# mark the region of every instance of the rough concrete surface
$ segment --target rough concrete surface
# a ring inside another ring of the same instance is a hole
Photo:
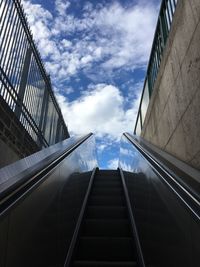
[[[141,136],[151,143],[173,155],[194,167],[200,170],[200,48],[200,0],[179,0],[166,46],[158,75],[148,109]]]

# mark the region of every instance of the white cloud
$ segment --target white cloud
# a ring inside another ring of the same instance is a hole
[[[128,131],[133,132],[133,127],[134,123],[137,113],[138,108],[139,98],[134,101],[131,107],[127,111],[125,108],[125,98],[121,95],[120,90],[116,87],[112,85],[99,84],[86,91],[79,99],[69,102],[65,97],[60,94],[57,94],[57,98],[62,110],[65,119],[68,125],[70,131],[74,134],[84,134],[89,132],[93,132],[99,137],[106,136],[115,140],[119,140],[120,136],[124,131]]]
[[[113,85],[108,82],[110,76],[112,78],[117,76],[120,69],[131,71],[137,68],[144,68],[148,60],[151,45],[156,22],[157,18],[158,8],[152,3],[145,1],[137,1],[138,4],[128,7],[124,7],[115,1],[108,1],[108,3],[95,5],[90,2],[86,2],[79,17],[72,13],[70,1],[64,0],[54,0],[56,13],[51,13],[40,5],[31,3],[31,0],[23,0],[24,7],[35,39],[46,65],[47,71],[50,73],[54,83],[58,87],[55,91],[59,103],[65,120],[71,134],[84,134],[90,132],[94,132],[98,138],[102,137],[99,148],[99,152],[103,152],[110,144],[110,142],[118,142],[122,133],[126,131],[133,132],[134,123],[137,114],[141,90],[143,83],[137,83],[133,85],[133,81],[125,82],[123,90],[126,89],[127,97],[123,96],[119,88]],[[63,86],[64,82],[75,76],[77,80],[79,76],[79,70],[96,84],[86,88],[82,88],[80,97],[71,102],[68,99],[68,95],[75,91],[71,86]],[[118,159],[114,159],[109,162],[109,167],[116,168]],[[74,36],[78,33],[78,38]]]
[[[74,89],[71,87],[66,87],[68,88],[64,88],[65,95],[66,94],[68,95],[74,92]]]
[[[61,89],[58,89],[58,88],[54,86],[54,91],[57,95],[58,94],[64,93],[65,95],[65,99],[67,100],[66,94],[68,96],[69,95],[73,93],[74,93],[75,89],[74,91],[74,88],[66,86]]]
[[[72,46],[72,42],[66,39],[64,39],[60,42],[63,46],[63,48],[68,48]]]
[[[91,55],[88,55],[81,58],[81,63],[85,64],[84,65],[92,61],[92,59],[93,59]]]
[[[133,68],[139,65],[146,63],[149,53],[152,42],[156,19],[156,12],[155,7],[150,4],[140,5],[136,5],[129,9],[124,9],[119,3],[115,3],[111,5],[100,10],[96,18],[96,25],[100,30],[104,31],[106,36],[109,36],[106,41],[106,45],[104,48],[106,52],[110,57],[107,61],[104,62],[103,67],[108,68],[118,68],[124,66],[128,66]]]
[[[120,154],[127,156],[132,155],[132,152],[130,150],[120,147]]]
[[[118,158],[115,158],[109,161],[108,162],[108,169],[117,169],[118,168],[118,164],[119,160]]]
[[[39,4],[33,4],[28,0],[23,0],[24,7],[35,39],[39,47],[41,54],[47,63],[47,68],[55,80],[57,80],[76,75],[78,71],[86,67],[85,74],[89,73],[93,70],[95,62],[99,64],[100,71],[107,74],[113,75],[113,71],[122,67],[125,69],[133,70],[138,67],[144,66],[147,62],[154,32],[158,8],[151,3],[139,3],[129,8],[126,8],[116,2],[109,3],[103,6],[98,4],[96,8],[90,3],[86,2],[82,12],[81,17],[78,17],[69,10],[70,2],[65,0],[55,0],[55,8],[57,11],[57,15],[53,15]],[[79,38],[69,40],[74,32],[79,32]]]
[[[107,147],[107,145],[105,144],[99,144],[97,148],[98,149],[98,153],[99,151],[100,153],[104,151]]]
[[[65,16],[66,14],[66,12],[70,5],[70,2],[65,0],[56,0],[55,2],[55,6],[56,10],[60,16]]]

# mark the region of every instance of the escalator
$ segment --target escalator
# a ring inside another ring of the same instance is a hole
[[[198,267],[200,263],[199,259],[200,251],[200,220],[199,173],[192,172],[193,177],[185,173],[173,163],[169,164],[144,144],[126,133],[122,137],[119,160],[119,168],[115,170],[99,170],[96,158],[94,135],[90,134],[84,137],[71,138],[17,162],[0,170],[0,267],[26,266],[59,267],[91,267],[127,266],[140,267]]]
[[[135,242],[134,233],[129,216],[123,185],[118,171],[111,171],[101,170],[96,174],[88,197],[79,231],[79,236],[74,247],[72,258],[67,260],[65,266],[83,267],[90,266],[94,267],[103,266],[107,267],[112,266],[130,266],[134,267],[139,266],[139,258],[137,255],[137,246]]]

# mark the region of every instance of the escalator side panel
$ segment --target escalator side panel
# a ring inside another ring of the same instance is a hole
[[[64,260],[71,238],[73,234],[76,221],[78,217],[84,196],[87,188],[90,175],[96,161],[94,152],[94,144],[93,139],[88,139],[66,157],[52,170],[40,180],[26,191],[24,195],[20,195],[16,203],[9,207],[0,217],[0,231],[4,232],[0,238],[0,248],[3,247],[0,258],[3,262],[0,266],[12,267],[15,266],[59,266],[64,264]],[[9,221],[6,238],[3,234],[6,233],[4,220]],[[6,260],[3,259],[6,252]],[[87,149],[87,156],[85,152]],[[87,161],[92,163],[86,163]]]
[[[59,266],[63,264],[65,255],[69,245],[84,196],[88,184],[90,173],[81,174],[77,180],[72,174],[64,184],[59,184],[58,180],[59,174],[58,175],[59,170],[56,170],[47,178],[43,184],[32,192],[26,199],[13,209],[10,215],[10,219],[8,237],[8,247],[7,254],[9,255],[6,266]]]
[[[164,188],[156,188],[143,174],[135,175],[125,172],[125,177],[129,193],[133,211],[135,215],[135,218],[139,235],[145,259],[147,264],[156,264],[160,266],[189,266],[194,259],[191,257],[192,253],[190,243],[190,231],[189,233],[181,228],[176,219],[178,214],[184,216],[184,221],[181,220],[182,228],[190,229],[188,218],[190,218],[189,214],[180,214],[182,207],[177,207],[176,199],[173,199],[173,194],[164,195]],[[165,201],[162,200],[160,193],[165,197]],[[169,207],[172,204],[174,208],[169,211]],[[139,184],[143,188],[139,191]],[[165,256],[167,253],[168,257]],[[181,217],[177,217],[181,219]]]
[[[38,256],[41,252],[40,251],[43,247],[42,240],[38,243],[39,235],[40,235],[38,227],[40,221],[43,220],[48,213],[48,211],[52,204],[55,200],[60,186],[59,182],[55,183],[59,174],[59,170],[54,170],[41,185],[36,188],[20,202],[20,204],[15,206],[9,213],[10,222],[9,224],[8,241],[7,262],[7,266],[15,266],[15,264],[18,266],[34,265],[34,261],[41,266],[40,264],[40,260]],[[33,263],[28,262],[33,258]],[[32,258],[35,253],[36,257]],[[37,263],[37,258],[39,259]]]
[[[128,190],[132,208],[136,223],[146,264],[165,267],[170,266],[175,267],[179,266],[188,267],[188,266],[199,267],[199,262],[200,248],[198,239],[200,236],[200,224],[198,220],[180,197],[174,192],[173,188],[169,186],[164,178],[154,170],[148,162],[132,144],[123,135],[121,143],[121,147],[120,162],[120,166],[123,170]]]
[[[0,221],[0,266],[5,266],[6,261],[6,257],[7,247],[4,245],[7,244],[7,240],[8,230],[9,219],[8,217],[4,217],[3,220]]]

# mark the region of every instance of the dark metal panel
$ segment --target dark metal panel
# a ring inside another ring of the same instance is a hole
[[[94,138],[88,135],[86,141],[80,140],[80,145],[67,156],[56,166],[50,171],[37,183],[32,186],[27,192],[20,196],[18,200],[5,212],[0,217],[0,223],[5,218],[9,217],[8,242],[6,257],[6,266],[50,266],[53,262],[57,266],[62,266],[71,240],[89,180],[90,175],[87,173],[97,166],[96,155],[96,151]],[[29,159],[21,161],[18,165],[14,164],[10,170],[10,175],[16,177],[18,171],[27,169],[27,163],[36,165],[39,159],[41,165],[41,157],[48,157],[48,154],[55,154],[57,150],[61,150],[64,144],[58,144],[53,147],[48,148],[44,151],[38,152],[36,156],[31,156]],[[2,240],[2,245],[6,246],[5,240]],[[64,142],[69,145],[69,139]],[[0,178],[3,177],[1,172]]]
[[[167,182],[164,178],[163,174],[159,173],[136,147],[124,136],[122,137],[120,152],[120,165],[125,172],[124,173],[133,211],[134,211],[135,217],[146,265],[167,267],[168,266],[182,266],[186,267],[190,266],[199,267],[199,252],[200,222],[197,216],[192,212],[183,196],[181,196],[177,189]],[[194,233],[196,233],[196,238],[194,238]]]
[[[9,216],[6,216],[8,217],[2,219],[1,221],[0,219],[0,266],[2,267],[6,266],[6,261],[7,245],[8,230],[9,220]]]

